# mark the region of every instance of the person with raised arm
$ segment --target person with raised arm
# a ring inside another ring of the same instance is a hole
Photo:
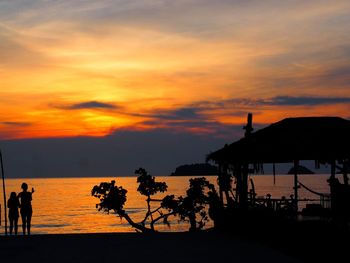
[[[31,192],[28,192],[28,187],[27,183],[22,183],[21,187],[23,191],[18,194],[18,197],[20,201],[20,212],[22,220],[22,223],[23,235],[25,235],[27,229],[27,234],[30,235],[31,222],[32,212],[33,214],[31,202],[32,200],[32,193],[34,193],[34,189],[33,187]]]

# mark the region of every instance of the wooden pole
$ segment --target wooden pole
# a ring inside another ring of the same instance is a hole
[[[347,174],[348,170],[348,161],[346,158],[343,162],[343,180],[345,185],[349,185],[349,179]]]
[[[249,164],[246,160],[242,165],[243,166],[242,169],[241,173],[242,177],[240,193],[240,204],[242,208],[247,208],[248,188],[248,176],[249,170],[248,172]],[[252,121],[253,116],[252,113],[248,113],[247,120],[247,125],[242,128],[245,130],[245,138],[249,138],[253,130]],[[245,149],[248,150],[250,149]]]
[[[294,203],[296,211],[298,211],[298,172],[299,162],[300,161],[296,160],[294,162]]]
[[[218,168],[218,177],[219,189],[219,193],[220,201],[223,207],[224,203],[223,196],[222,183],[222,179],[223,181],[222,176],[223,176],[222,169],[222,165],[223,164],[219,163]]]
[[[4,206],[4,214],[5,230],[5,235],[7,235],[7,210],[6,197],[5,180],[4,170],[3,163],[2,153],[0,149],[0,154],[1,170],[2,174],[3,190]]]
[[[335,179],[336,171],[336,162],[337,161],[333,160],[331,162],[331,178],[334,179]]]
[[[330,186],[331,198],[331,209],[333,213],[337,212],[339,212],[335,210],[337,210],[337,206],[335,198],[336,196],[335,189],[334,183],[335,185],[336,175],[336,162],[337,161],[333,160],[331,162],[331,175],[329,179]]]
[[[275,163],[273,163],[273,185],[277,184],[276,183],[276,174]]]

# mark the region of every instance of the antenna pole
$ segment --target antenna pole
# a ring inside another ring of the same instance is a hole
[[[5,229],[5,235],[7,235],[7,207],[6,198],[5,183],[5,179],[3,163],[2,153],[0,149],[0,156],[1,168],[2,176],[3,190],[4,206],[4,213]]]

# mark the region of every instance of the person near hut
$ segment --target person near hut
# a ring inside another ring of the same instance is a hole
[[[17,192],[12,192],[11,192],[9,200],[8,198],[7,206],[9,210],[9,215],[8,213],[9,221],[10,224],[9,229],[9,230],[11,236],[13,232],[13,229],[16,236],[18,232],[18,222],[19,214],[18,209],[20,206],[16,193]]]
[[[31,192],[28,192],[28,186],[26,183],[22,183],[21,187],[23,191],[19,193],[18,197],[20,200],[20,210],[22,221],[22,225],[23,235],[25,235],[27,229],[27,234],[30,235],[31,222],[32,212],[32,207],[31,203],[32,199],[32,193],[34,193],[34,189],[33,187]]]
[[[266,208],[269,210],[273,210],[273,204],[271,199],[271,195],[269,192],[266,196],[265,203],[266,201]]]
[[[331,191],[331,200],[332,212],[335,219],[339,221],[340,220],[345,220],[346,223],[350,221],[350,186],[345,184],[340,183],[338,178],[332,176],[327,180],[330,185]]]

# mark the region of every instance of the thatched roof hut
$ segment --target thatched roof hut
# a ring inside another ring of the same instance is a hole
[[[331,163],[331,179],[335,179],[336,170],[337,164],[343,166],[344,184],[348,185],[347,168],[350,158],[350,121],[337,117],[311,117],[287,118],[272,124],[267,127],[252,133],[252,115],[249,113],[245,137],[212,153],[207,156],[207,161],[213,161],[221,167],[222,173],[219,177],[227,173],[227,168],[230,167],[235,170],[237,181],[237,194],[239,202],[246,206],[247,198],[247,178],[249,170],[249,164],[253,164],[256,172],[263,163],[284,163],[293,162],[296,168],[299,164],[299,160],[315,160],[316,162]],[[294,186],[294,198],[297,207],[298,197],[298,188],[297,169],[295,169]]]
[[[292,162],[296,160],[316,160],[328,162],[350,158],[350,121],[337,117],[302,117],[298,118],[287,118],[272,124],[267,127],[252,133],[250,136],[241,139],[215,152],[209,154],[207,159],[219,163],[235,163],[239,162],[258,163],[279,163]]]

